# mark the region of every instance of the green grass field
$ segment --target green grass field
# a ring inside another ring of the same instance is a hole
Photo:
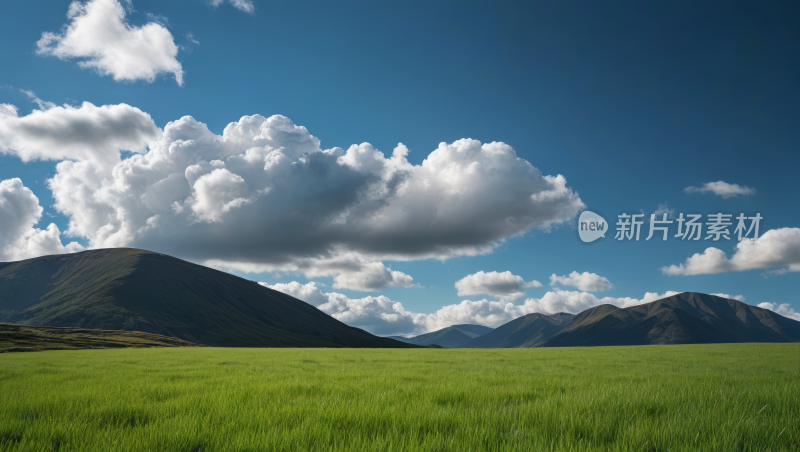
[[[0,451],[278,451],[301,450],[336,451],[540,451],[784,451],[800,450],[800,344],[725,344],[715,345],[473,350],[443,349],[380,350],[354,349],[251,349],[185,348],[51,351],[0,354]]]

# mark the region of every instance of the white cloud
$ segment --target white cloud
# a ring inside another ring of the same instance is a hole
[[[328,302],[328,296],[321,291],[318,287],[318,283],[312,281],[305,285],[295,281],[288,283],[280,283],[273,286],[263,282],[258,282],[263,286],[285,293],[315,306],[319,306]]]
[[[163,15],[151,13],[152,12],[146,12],[145,14],[147,17],[149,21],[157,23],[165,27],[169,27],[169,21],[167,17]]]
[[[161,23],[151,22],[141,27],[133,26],[127,23],[125,10],[118,0],[91,0],[85,3],[73,1],[70,5],[67,17],[70,21],[60,33],[45,32],[37,43],[39,54],[54,56],[63,60],[74,58],[80,59],[79,67],[96,69],[101,75],[111,75],[117,81],[130,81],[143,80],[152,82],[158,74],[172,74],[179,85],[183,85],[183,70],[176,58],[178,47],[174,42],[172,34]]]
[[[332,277],[334,281],[333,288],[363,291],[373,291],[388,287],[413,287],[413,278],[403,272],[391,270],[384,263],[365,260],[360,254],[338,250],[329,258],[315,258],[297,259],[277,267],[273,265],[261,264],[247,264],[243,266],[239,265],[232,269],[255,273],[269,271],[298,272],[309,278]],[[231,268],[228,262],[212,260],[207,263],[213,267],[225,268]]]
[[[359,268],[348,271],[341,271],[335,274],[333,288],[338,288],[358,290],[378,290],[385,287],[411,287],[413,284],[413,278],[405,273],[398,271],[394,271],[387,267],[381,262],[362,262]]]
[[[780,276],[784,275],[789,272],[789,268],[778,268],[780,269],[768,270],[766,271],[761,273],[761,275],[764,279],[768,279],[770,275],[775,276]]]
[[[705,193],[710,192],[723,198],[736,197],[740,195],[751,195],[755,193],[755,189],[737,184],[730,184],[723,181],[719,181],[713,182],[704,183],[702,187],[694,187],[692,186],[684,188],[684,192],[689,193]]]
[[[368,261],[357,253],[340,251],[330,258],[314,259],[299,259],[283,265],[279,268],[270,265],[258,264],[247,265],[243,268],[238,267],[233,269],[255,273],[270,271],[301,273],[310,278],[331,277],[334,281],[332,288],[339,289],[347,289],[361,291],[375,291],[387,287],[414,287],[413,278],[405,273],[393,270],[381,262]],[[225,268],[232,268],[225,262],[212,260],[207,263],[213,267]]]
[[[790,318],[794,320],[800,321],[800,313],[796,312],[788,303],[784,303],[779,305],[777,303],[763,302],[758,304],[758,308],[767,309],[785,317]]]
[[[800,228],[781,228],[768,231],[757,239],[745,238],[737,244],[735,254],[729,260],[724,252],[714,247],[707,248],[702,254],[697,253],[687,259],[684,263],[662,267],[662,273],[669,275],[696,275],[779,267],[784,267],[788,271],[800,271]]]
[[[702,254],[696,253],[687,259],[684,263],[662,267],[661,270],[665,275],[694,275],[719,273],[732,270],[724,252],[714,247],[708,247]]]
[[[521,315],[536,312],[547,314],[552,314],[560,312],[578,313],[595,306],[603,304],[610,304],[621,308],[625,308],[653,301],[681,293],[681,292],[668,291],[660,295],[654,292],[647,292],[641,299],[637,299],[629,297],[607,297],[599,298],[592,294],[585,292],[556,290],[556,291],[546,293],[541,299],[526,299],[524,305],[520,308]]]
[[[476,273],[469,275],[456,282],[455,286],[458,291],[458,296],[467,296],[485,294],[505,300],[513,300],[524,296],[523,288],[542,287],[542,283],[535,281],[525,282],[521,276],[513,275],[510,271],[500,272],[487,272],[480,271]]]
[[[668,209],[668,203],[665,202],[665,204],[659,204],[657,209],[652,213],[656,215],[656,220],[663,220],[663,214],[667,214],[667,219],[671,219],[675,218],[674,213],[675,215],[675,209]],[[647,221],[650,221],[650,215],[646,216]]]
[[[4,117],[16,117],[17,115],[18,109],[16,106],[8,104],[0,104],[0,120]]]
[[[24,186],[19,178],[14,178],[0,182],[0,217],[0,250],[7,250],[21,237],[36,224],[41,216],[43,209],[39,206],[38,199],[31,190]],[[8,250],[3,254],[8,255]]]
[[[55,103],[47,101],[44,101],[37,97],[35,93],[31,90],[20,89],[20,92],[24,93],[32,102],[36,103],[40,110],[47,110],[56,107]]]
[[[57,254],[80,251],[84,248],[75,241],[63,247],[60,238],[60,232],[56,224],[51,224],[44,230],[33,227],[40,220],[43,211],[38,199],[31,190],[24,186],[19,178],[0,181],[0,261],[4,262],[21,260],[42,255]]]
[[[738,300],[736,301],[744,302],[746,298],[742,295],[732,295],[721,293],[713,293],[712,295],[724,298]]]
[[[47,160],[89,160],[106,165],[112,165],[120,162],[120,149],[136,152],[145,152],[148,144],[159,136],[160,132],[149,115],[134,107],[124,104],[97,107],[85,101],[80,107],[65,106],[59,107],[54,106],[44,110],[35,110],[25,117],[18,117],[16,107],[7,105],[0,114],[0,152],[17,154],[24,162],[40,159]]]
[[[254,3],[250,0],[211,0],[212,7],[217,7],[223,3],[228,2],[236,8],[240,10],[249,14],[253,14],[255,9]]]
[[[297,282],[285,284],[269,285],[265,283],[260,284],[287,294],[311,304],[340,321],[352,326],[360,328],[377,335],[389,335],[420,331],[423,327],[415,322],[424,320],[425,315],[405,311],[401,303],[395,302],[384,296],[369,296],[357,299],[351,299],[339,293],[323,293],[313,281],[304,285]]]
[[[187,43],[180,46],[181,50],[185,52],[187,55],[192,53],[195,45],[200,45],[200,42],[196,39],[192,33],[185,33],[184,37]]]
[[[242,177],[232,173],[223,167],[219,167],[206,174],[197,177],[192,186],[195,196],[191,200],[191,209],[199,220],[210,222],[222,222],[222,215],[231,210],[253,201],[254,198],[250,197],[248,186]],[[186,171],[189,181],[193,178],[189,173],[201,170],[199,165],[191,165]],[[220,166],[225,165],[219,162]]]
[[[161,132],[146,113],[125,104],[99,107],[86,103],[79,108],[56,107],[19,118],[12,107],[0,119],[0,149],[25,159],[59,159],[54,177],[48,181],[58,210],[70,219],[68,234],[86,238],[92,247],[128,246],[153,249],[201,263],[251,272],[276,271],[302,272],[308,278],[331,276],[337,289],[375,290],[387,286],[411,286],[411,276],[389,269],[383,262],[486,254],[508,238],[536,229],[544,230],[571,220],[585,206],[563,176],[546,176],[503,143],[483,143],[467,139],[441,144],[419,165],[412,165],[406,158],[409,150],[400,143],[388,158],[368,143],[323,151],[317,138],[284,116],[246,116],[226,127],[222,135],[213,134],[202,124],[187,116],[167,124]],[[145,153],[120,160],[119,148]]]
[[[612,289],[614,287],[607,278],[600,276],[594,273],[587,272],[579,273],[574,271],[567,276],[558,276],[555,274],[550,275],[550,282],[551,286],[558,284],[574,287],[582,291],[604,291]]]
[[[611,304],[622,308],[650,302],[680,293],[678,292],[667,292],[661,295],[647,292],[642,299],[605,297],[600,299],[591,293],[563,291],[547,292],[541,299],[529,298],[519,305],[506,301],[493,301],[485,300],[475,301],[465,300],[458,304],[445,306],[431,314],[416,313],[405,310],[401,303],[393,301],[384,296],[351,299],[341,294],[333,292],[323,293],[316,284],[312,282],[304,285],[296,282],[286,284],[264,285],[288,294],[316,306],[324,312],[349,325],[358,327],[379,335],[415,335],[434,331],[456,324],[479,324],[491,327],[497,327],[519,317],[532,313],[554,314],[560,312],[578,313],[582,311],[601,304]]]

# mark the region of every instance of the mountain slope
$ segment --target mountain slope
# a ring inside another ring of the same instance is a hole
[[[0,264],[0,321],[22,324],[133,331],[138,331],[174,337],[201,344],[218,346],[367,347],[406,347],[410,345],[389,339],[376,337],[362,330],[348,326],[306,303],[248,280],[161,254],[134,249],[103,249],[64,255],[48,256],[17,262]]]
[[[534,313],[513,320],[499,327],[487,334],[473,339],[464,345],[464,348],[516,348],[539,347],[566,327],[575,316],[567,313],[560,313],[549,315]]]
[[[602,305],[585,311],[576,316],[570,325],[546,342],[543,346],[584,346],[706,343],[763,342],[791,342],[800,341],[800,322],[786,318],[768,310],[745,304],[739,301],[705,294],[686,292],[649,303],[622,309],[611,305]]]
[[[0,353],[7,352],[51,350],[99,349],[116,348],[171,347],[197,347],[198,345],[175,338],[146,333],[111,330],[102,330],[6,324],[0,323]]]
[[[391,336],[391,338],[411,344],[426,346],[429,345],[437,345],[448,348],[458,348],[463,346],[472,339],[491,332],[492,328],[487,327],[480,325],[463,324],[459,325],[455,325],[429,333],[409,338],[405,338],[398,336]]]

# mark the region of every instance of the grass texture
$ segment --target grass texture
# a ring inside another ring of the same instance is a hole
[[[800,344],[721,344],[579,348],[499,349],[269,349],[189,348],[83,350],[0,354],[0,451],[166,451],[189,452],[236,451],[800,451]]]

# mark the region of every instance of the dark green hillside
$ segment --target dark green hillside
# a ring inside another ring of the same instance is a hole
[[[134,249],[102,249],[64,255],[46,256],[19,262],[0,264],[0,321],[11,323],[111,330],[138,331],[174,337],[201,344],[217,346],[348,347],[405,347],[412,346],[393,340],[374,336],[362,330],[348,326],[306,303],[243,278],[161,254]]]
[[[467,348],[521,348],[542,346],[548,340],[569,325],[575,315],[566,313],[560,313],[549,315],[534,313],[518,318],[499,327],[487,334],[473,339],[463,346]]]

